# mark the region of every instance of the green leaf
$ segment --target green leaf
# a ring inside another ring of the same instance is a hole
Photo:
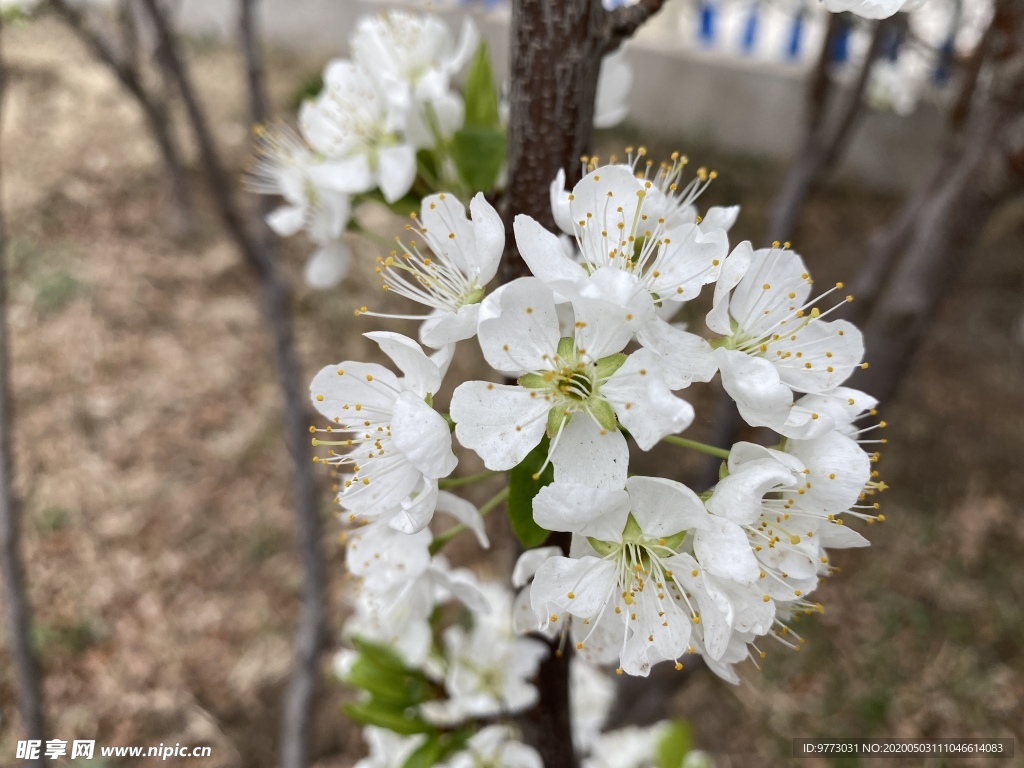
[[[381,668],[362,656],[352,666],[345,678],[346,685],[368,691],[373,699],[400,709],[405,709],[432,698],[430,683],[420,674],[405,674]]]
[[[442,759],[444,748],[441,743],[438,735],[431,735],[425,743],[415,750],[403,764],[401,768],[430,768]]]
[[[352,637],[351,642],[352,646],[359,652],[362,657],[368,660],[381,669],[408,674],[417,674],[417,672],[406,666],[402,659],[393,651],[385,645],[378,644],[358,637]]]
[[[474,729],[464,728],[452,733],[442,733],[433,735],[410,756],[401,768],[430,768],[464,747],[469,738],[474,733]]]
[[[433,727],[415,715],[410,716],[405,708],[397,708],[372,698],[369,702],[361,703],[351,703],[343,705],[343,713],[353,721],[363,725],[373,725],[404,735],[436,732]]]
[[[505,160],[506,146],[505,131],[499,127],[479,127],[467,125],[455,133],[452,139],[450,149],[461,176],[472,192],[486,192],[493,189]]]
[[[685,721],[677,720],[668,724],[662,737],[657,746],[657,768],[681,768],[683,762],[692,745],[692,735],[690,726]]]
[[[467,72],[463,95],[465,106],[465,125],[476,128],[500,128],[499,97],[491,66],[486,42],[481,42]]]
[[[507,503],[507,509],[512,529],[524,548],[528,549],[540,546],[547,538],[550,532],[536,524],[533,518],[532,505],[533,499],[543,487],[553,482],[553,467],[549,464],[537,479],[533,478],[539,471],[547,456],[549,445],[549,440],[545,437],[526,457],[522,462],[509,472],[509,493]]]

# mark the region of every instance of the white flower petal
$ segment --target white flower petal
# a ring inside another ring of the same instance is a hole
[[[699,497],[690,489],[681,483],[664,478],[654,477],[632,476],[625,482],[633,515],[645,535],[652,537],[670,536],[683,531],[707,528],[709,517]]]
[[[696,531],[694,542],[694,552],[703,567],[712,574],[744,584],[753,584],[758,580],[760,569],[744,531],[736,524],[726,519],[713,515],[708,517],[710,525],[705,529]]]
[[[531,397],[530,391],[520,386],[492,384],[480,380],[462,383],[453,393],[450,413],[456,424],[456,436],[461,444],[477,452],[489,470],[506,470],[518,465],[540,441],[546,431],[546,418],[551,405],[541,397]]]
[[[435,313],[421,324],[420,333],[420,339],[425,345],[436,349],[440,349],[456,342],[471,338],[476,334],[480,304],[470,304],[462,306],[456,313],[441,310]]]
[[[438,496],[437,510],[449,514],[473,533],[482,548],[489,549],[489,541],[484,526],[484,520],[476,506],[466,500],[446,491],[441,491]]]
[[[541,489],[533,501],[533,517],[537,524],[548,530],[572,532],[606,541],[620,540],[630,510],[630,500],[625,491],[595,488],[591,486],[556,482]]]
[[[416,178],[416,166],[415,151],[411,145],[407,144],[381,148],[378,152],[378,165],[377,174],[380,188],[387,203],[394,203],[406,195],[410,190]]]
[[[457,459],[452,452],[450,430],[445,419],[413,392],[404,392],[396,399],[391,426],[391,435],[394,446],[427,478],[434,479],[445,477],[451,473],[457,464]]]
[[[478,193],[470,202],[470,209],[476,248],[472,253],[466,254],[466,258],[469,274],[475,276],[482,287],[491,281],[497,272],[505,246],[505,229],[500,216],[493,206],[485,199],[482,193]]]
[[[659,373],[660,359],[656,353],[646,349],[641,349],[632,354],[626,361],[600,388],[600,393],[612,407],[619,421],[629,432],[641,449],[649,450],[666,435],[682,431],[690,425],[694,418],[694,411],[689,403],[673,395]]]
[[[559,327],[553,294],[543,283],[535,278],[520,278],[499,288],[485,298],[479,311],[478,340],[485,359],[496,370],[509,373],[550,369],[557,352]]]
[[[367,338],[375,342],[386,355],[391,359],[404,375],[403,388],[414,392],[422,398],[429,394],[435,394],[441,386],[441,376],[437,366],[423,351],[415,341],[398,333],[380,331],[362,334]]]
[[[310,258],[305,266],[304,275],[306,283],[312,288],[320,290],[326,290],[337,286],[343,279],[347,273],[351,255],[347,246],[342,240],[338,239],[319,248]]]
[[[625,439],[619,430],[605,430],[585,413],[577,413],[569,420],[555,449],[551,454],[551,462],[554,467],[555,482],[576,483],[603,489],[623,489],[627,477],[628,449]]]
[[[660,318],[654,317],[637,332],[637,341],[646,348],[655,351],[661,358],[660,372],[671,391],[688,387],[692,381],[707,382],[711,380],[718,369],[712,347],[703,338],[671,325]]]
[[[515,239],[520,255],[526,263],[535,277],[550,285],[563,281],[572,282],[584,278],[586,274],[580,266],[567,255],[558,236],[548,231],[534,219],[524,214],[516,215],[513,225]]]

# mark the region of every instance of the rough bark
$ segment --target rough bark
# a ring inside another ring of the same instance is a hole
[[[195,208],[182,153],[174,136],[168,103],[146,85],[138,55],[138,42],[129,6],[122,6],[120,11],[124,36],[123,52],[110,40],[91,24],[82,9],[64,0],[50,0],[50,4],[73,32],[92,52],[95,57],[109,68],[121,84],[132,96],[143,113],[147,124],[160,152],[169,181],[175,230],[180,235],[194,230],[196,218]]]
[[[565,171],[569,187],[581,178],[581,158],[590,152],[597,81],[603,54],[615,48],[663,5],[661,0],[644,0],[632,8],[606,12],[599,0],[512,0],[508,144],[508,185],[500,206],[508,235],[501,276],[504,283],[530,273],[511,236],[514,219],[519,214],[527,214],[555,232],[548,187],[560,169]],[[573,746],[569,707],[569,669],[571,648],[559,653],[556,644],[552,644],[550,658],[542,665],[537,681],[540,694],[539,705],[521,719],[525,738],[539,750],[546,768],[575,768],[578,764]],[[568,550],[569,536],[554,534],[549,541]]]
[[[261,280],[265,320],[273,335],[275,360],[284,409],[284,426],[286,441],[293,459],[293,501],[296,513],[300,553],[305,574],[302,603],[295,639],[296,665],[285,697],[280,756],[281,768],[305,768],[310,762],[310,743],[313,727],[313,711],[318,684],[319,659],[325,643],[325,619],[326,572],[320,543],[321,531],[317,492],[309,447],[308,420],[304,406],[306,395],[290,323],[291,292],[279,270],[272,242],[258,236],[237,202],[232,181],[220,157],[205,114],[183,61],[176,36],[155,0],[141,0],[156,30],[160,51],[183,100],[217,211],[243,257]],[[254,35],[250,49],[256,50]],[[262,88],[261,77],[254,81]]]
[[[45,740],[45,728],[38,665],[31,646],[30,633],[31,611],[26,592],[20,545],[20,504],[14,488],[13,417],[11,406],[9,368],[9,339],[6,273],[7,239],[4,220],[0,209],[0,554],[10,651],[18,693],[18,711],[27,740]],[[6,67],[0,49],[0,107],[3,101],[6,85]],[[40,758],[26,763],[41,768],[45,762],[41,754]],[[0,17],[0,42],[3,34],[3,21]]]

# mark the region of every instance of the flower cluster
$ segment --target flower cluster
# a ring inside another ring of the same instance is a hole
[[[552,649],[570,642],[584,663],[642,677],[661,661],[680,670],[687,655],[698,654],[719,677],[738,683],[737,662],[763,659],[766,636],[794,649],[803,642],[792,626],[798,615],[822,610],[811,598],[821,578],[833,572],[830,551],[869,544],[848,522],[882,520],[874,496],[885,488],[874,470],[875,399],[844,384],[857,367],[865,367],[860,330],[833,315],[850,300],[839,284],[818,290],[801,257],[785,244],[756,249],[748,242],[728,243],[739,207],[713,208],[698,216],[696,202],[715,174],[702,169],[685,181],[686,159],[677,155],[656,166],[641,148],[622,163],[585,162],[581,180],[568,191],[561,173],[548,190],[558,233],[521,214],[511,234],[531,274],[492,289],[507,234],[495,209],[479,194],[466,206],[452,194],[428,195],[408,228],[412,238],[377,263],[386,295],[395,292],[423,305],[417,341],[395,333],[368,332],[401,375],[381,365],[348,361],[323,368],[310,385],[313,404],[329,424],[312,430],[337,478],[337,501],[354,527],[347,538],[348,570],[360,579],[347,636],[382,644],[431,685],[431,695],[403,704],[424,724],[422,734],[391,749],[440,749],[450,765],[537,765],[504,719],[535,706],[538,694],[532,680]],[[511,575],[516,594],[449,567],[439,552],[452,536],[467,528],[487,547],[483,516],[503,502],[525,549]],[[684,390],[717,377],[748,425],[772,429],[779,437],[770,447],[742,441],[725,450],[675,436],[695,420]],[[630,472],[630,442],[644,452],[665,441],[724,458],[718,483],[700,494],[675,479]],[[457,347],[475,338],[494,380],[454,381],[449,415],[433,406]],[[511,484],[479,509],[445,489],[495,478],[508,470]],[[703,333],[672,321],[707,286],[710,300]],[[460,446],[475,452],[489,472],[456,480],[452,433]],[[588,765],[603,766],[614,745],[593,749],[607,737],[577,723],[581,752],[594,751]],[[471,620],[446,624],[441,606],[455,599]],[[428,528],[436,510],[454,518],[459,525],[437,535]],[[571,547],[540,546],[550,531],[571,534]],[[618,734],[630,750],[644,735]],[[380,735],[368,737],[374,750],[387,746]],[[362,307],[356,315],[396,317]],[[466,738],[435,742],[453,731]]]
[[[439,150],[462,126],[466,117],[462,98],[453,88],[452,79],[465,65],[476,50],[479,34],[468,16],[456,41],[444,22],[430,14],[413,14],[396,10],[385,15],[362,17],[349,38],[352,58],[332,60],[323,71],[323,88],[317,96],[303,104],[298,115],[299,133],[285,127],[261,128],[257,130],[258,155],[249,177],[249,184],[257,192],[280,195],[286,202],[268,217],[268,224],[282,237],[305,231],[318,248],[306,266],[307,281],[316,288],[337,285],[348,269],[349,251],[340,238],[350,222],[353,198],[376,190],[390,204],[408,195],[418,174],[417,152]]]
[[[284,125],[256,128],[256,156],[246,180],[251,191],[280,196],[285,202],[266,218],[275,233],[287,237],[302,232],[317,246],[304,271],[308,285],[323,289],[337,285],[347,272],[351,256],[342,236],[349,228],[358,228],[352,213],[363,201],[377,199],[391,206],[414,204],[428,192],[458,192],[464,196],[501,186],[505,156],[505,107],[494,82],[487,51],[471,18],[467,16],[457,38],[438,16],[393,10],[381,15],[360,18],[349,38],[351,58],[333,60],[324,68],[320,93],[303,103],[298,114],[298,131]],[[607,128],[625,119],[632,72],[620,53],[607,56],[600,71],[594,125]],[[454,79],[465,70],[465,81],[460,92]]]

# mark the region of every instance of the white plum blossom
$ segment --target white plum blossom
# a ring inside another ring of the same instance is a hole
[[[526,215],[516,217],[514,228],[519,251],[533,274],[560,292],[576,284],[586,283],[603,268],[609,268],[630,277],[630,282],[647,294],[652,308],[656,301],[677,303],[694,298],[705,284],[715,281],[728,249],[727,235],[721,228],[704,233],[695,222],[672,222],[665,218],[666,198],[651,181],[636,177],[629,166],[611,165],[598,168],[584,176],[567,197],[567,210],[555,209],[561,228],[574,238],[581,258],[579,262],[566,255],[558,238]],[[594,290],[594,294],[616,300],[621,289],[618,283],[610,283],[605,290]]]
[[[826,295],[843,287],[841,282],[815,299],[810,299],[812,281],[800,256],[786,248],[754,249],[744,241],[729,255],[715,290],[713,306],[706,319],[709,329],[721,335],[714,353],[726,391],[733,398],[742,417],[751,426],[767,426],[785,436],[799,438],[819,434],[832,428],[831,420],[819,418],[819,414],[796,406],[794,393],[826,394],[843,383],[860,363],[864,352],[861,332],[848,321],[823,319],[836,307],[821,313],[814,304]]]
[[[407,228],[417,232],[422,241],[398,242],[400,250],[393,251],[389,257],[378,259],[378,269],[385,290],[396,293],[428,307],[432,312],[424,317],[419,336],[425,345],[438,348],[475,336],[480,303],[485,294],[485,287],[495,276],[505,244],[504,227],[498,214],[480,193],[470,203],[470,220],[462,203],[452,195],[441,193],[424,198],[417,231],[410,223]],[[361,310],[359,314],[386,317],[390,315]]]
[[[364,738],[369,748],[369,755],[356,763],[354,768],[402,768],[411,755],[427,740],[426,734],[418,734],[407,736],[400,735],[390,730],[373,726],[366,726],[363,731]]]
[[[663,373],[671,389],[679,389],[694,381],[709,381],[715,370],[710,346],[698,336],[669,325],[662,318],[677,311],[682,303],[696,297],[704,285],[715,281],[729,248],[725,228],[704,229],[696,223],[689,200],[697,193],[687,193],[679,201],[642,176],[638,179],[629,165],[602,166],[587,174],[565,198],[564,207],[556,198],[565,176],[560,175],[552,189],[554,211],[561,227],[574,236],[579,259],[566,254],[559,238],[528,216],[517,216],[513,226],[519,251],[535,276],[561,295],[573,301],[601,302],[620,309],[621,325],[665,361]],[[689,211],[671,220],[677,204]],[[716,217],[724,224],[731,224],[727,215]]]
[[[536,674],[539,664],[548,654],[547,646],[535,640],[523,638],[497,640],[483,632],[468,632],[457,626],[446,628],[443,639],[445,655],[448,665],[445,687],[449,697],[445,702],[429,702],[421,707],[428,720],[441,724],[460,722],[470,718],[519,713],[535,705],[538,699],[537,689],[528,681]]]
[[[610,677],[603,671],[581,659],[577,658],[570,668],[570,700],[574,741],[577,751],[584,754],[588,753],[598,740],[607,720],[611,707],[615,700],[615,687]]]
[[[298,117],[303,133],[310,145],[324,160],[316,166],[313,175],[318,186],[348,194],[366,192],[378,186],[387,202],[393,202],[401,198],[409,191],[416,177],[415,147],[404,137],[405,115],[393,111],[375,80],[365,71],[348,60],[336,60],[328,65],[324,74],[324,89],[315,100],[304,102]]]
[[[451,79],[469,60],[477,46],[479,34],[471,18],[465,17],[458,41],[454,40],[447,26],[436,16],[429,14],[415,14],[399,10],[391,10],[378,16],[361,18],[350,40],[354,61],[374,78],[380,92],[386,95],[391,110],[406,117],[405,132],[415,147],[433,148],[439,138],[449,138],[464,122],[464,106],[461,98],[450,89]]]
[[[433,644],[433,633],[429,619],[436,606],[451,599],[460,601],[475,613],[485,614],[491,609],[487,599],[478,588],[471,572],[461,569],[452,570],[444,558],[436,554],[427,568],[417,575],[406,580],[363,582],[355,597],[352,615],[345,624],[343,636],[361,638],[387,645],[401,657],[406,664],[413,668],[422,668],[426,662]]]
[[[333,424],[313,432],[327,433],[327,438],[313,438],[313,444],[331,447],[322,463],[343,469],[343,487],[337,500],[347,510],[375,517],[402,507],[402,512],[393,516],[389,525],[411,534],[427,526],[433,514],[433,505],[423,501],[437,497],[437,480],[450,474],[457,464],[447,423],[426,401],[440,388],[442,373],[435,361],[425,355],[417,343],[396,333],[378,332],[365,335],[379,345],[405,375],[401,378],[379,364],[348,361],[322,369],[314,378],[310,388],[313,406]]]
[[[538,523],[555,530],[577,529],[589,544],[590,554],[550,557],[537,569],[531,589],[531,604],[541,623],[565,613],[598,625],[606,615],[618,622],[620,668],[629,674],[646,676],[653,664],[667,659],[676,661],[688,651],[692,624],[703,622],[706,631],[728,637],[730,630],[705,583],[703,571],[688,550],[690,533],[710,528],[710,518],[698,496],[681,484],[660,478],[633,476],[626,481],[624,491],[585,491],[585,486],[555,483],[541,490],[534,502],[534,516]],[[749,557],[747,577],[756,579],[756,564],[745,545],[737,553]],[[575,637],[577,648],[586,648],[588,636]]]
[[[658,723],[647,727],[626,727],[600,735],[593,747],[589,756],[582,761],[583,768],[651,768],[658,764],[657,757],[658,746],[666,733],[666,723]]]
[[[816,587],[819,574],[828,563],[825,547],[840,548],[865,546],[869,543],[857,532],[844,525],[839,517],[857,502],[870,473],[869,459],[853,440],[833,431],[811,441],[795,441],[786,453],[748,443],[739,443],[730,451],[729,475],[719,482],[707,504],[708,510],[743,527],[762,573],[759,584],[765,603],[771,599],[791,601],[804,597]]]
[[[562,337],[553,293],[536,278],[521,278],[496,290],[485,299],[479,312],[478,340],[487,362],[497,371],[520,375],[518,385],[502,385],[479,381],[465,382],[454,391],[451,410],[459,442],[477,452],[489,469],[502,470],[515,466],[547,435],[552,439],[549,455],[556,472],[602,477],[613,483],[624,473],[628,457],[625,439],[618,430],[618,423],[628,429],[640,447],[648,450],[664,435],[684,429],[692,420],[692,407],[672,395],[658,373],[658,358],[644,349],[629,355],[620,354],[632,333],[627,315],[619,307],[600,300],[576,300],[572,305],[575,312],[574,337]]]
[[[351,204],[348,194],[324,186],[317,181],[324,160],[312,152],[302,138],[285,126],[260,127],[255,130],[257,142],[255,158],[245,180],[247,187],[255,192],[282,196],[284,203],[267,216],[266,222],[277,235],[288,237],[304,230],[318,247],[307,263],[305,271],[306,282],[313,288],[326,289],[336,286],[347,273],[351,253],[341,238],[351,217]]]
[[[531,681],[537,673],[540,664],[549,654],[548,645],[535,639],[516,636],[512,629],[511,597],[506,588],[493,584],[481,584],[481,590],[488,599],[491,611],[483,616],[475,617],[472,629],[454,626],[445,629],[442,639],[447,669],[444,678],[447,700],[427,702],[421,706],[421,712],[429,721],[441,724],[457,724],[471,718],[483,718],[522,712],[536,704],[539,694]]]
[[[835,13],[850,12],[861,17],[871,19],[883,19],[888,18],[901,11],[910,11],[920,7],[927,0],[824,0],[824,5],[827,11]]]
[[[464,750],[459,752],[444,762],[438,764],[438,768],[534,768],[543,768],[543,763],[539,754],[531,747],[520,742],[511,728],[507,726],[491,725],[480,730],[469,739]]]

